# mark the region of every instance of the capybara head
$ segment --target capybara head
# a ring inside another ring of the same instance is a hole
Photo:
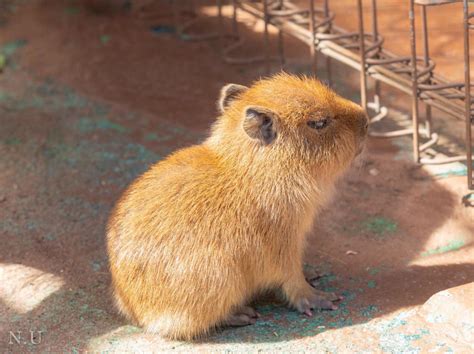
[[[235,153],[247,162],[264,161],[280,168],[295,168],[295,163],[310,170],[313,174],[323,177],[334,177],[345,171],[354,158],[362,149],[367,132],[368,120],[364,110],[358,105],[341,97],[316,79],[305,77],[299,77],[283,73],[270,78],[259,80],[250,87],[233,84],[226,85],[221,91],[219,109],[222,114],[215,126],[213,135],[217,136],[221,147],[230,153]],[[252,153],[252,158],[243,155]]]

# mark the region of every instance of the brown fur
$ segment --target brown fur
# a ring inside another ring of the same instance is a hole
[[[303,312],[313,290],[304,279],[302,265],[305,236],[310,229],[317,212],[329,197],[335,181],[348,167],[358,152],[366,134],[366,116],[359,106],[340,97],[317,80],[281,74],[258,82],[238,94],[232,89],[232,99],[221,104],[222,114],[213,126],[211,136],[201,144],[178,151],[152,167],[131,185],[118,203],[110,219],[107,235],[114,294],[119,309],[127,317],[148,330],[169,338],[190,339],[206,333],[212,328],[222,323],[259,291],[280,285],[289,303]],[[264,112],[272,112],[273,126],[276,131],[276,139],[268,144],[248,135],[243,127],[245,121],[244,112],[248,106],[261,107]],[[327,116],[331,117],[331,123],[321,132],[307,126],[307,121],[320,119]],[[224,87],[221,102],[227,97]]]

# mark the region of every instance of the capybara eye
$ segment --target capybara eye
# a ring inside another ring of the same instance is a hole
[[[329,121],[329,119],[327,118],[322,118],[324,119],[316,120],[311,120],[307,122],[308,126],[311,128],[315,129],[320,130],[324,128],[328,125]]]

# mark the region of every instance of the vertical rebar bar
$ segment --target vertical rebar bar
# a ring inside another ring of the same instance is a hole
[[[218,23],[219,31],[218,38],[219,44],[219,49],[222,56],[224,45],[223,41],[224,39],[224,28],[222,10],[222,0],[216,0],[217,4],[218,16]]]
[[[362,0],[357,0],[358,10],[359,32],[359,39],[360,61],[361,68],[360,71],[360,75],[361,97],[361,105],[363,109],[367,112],[367,88],[366,65],[365,39],[363,17],[363,11]]]
[[[309,29],[311,33],[312,42],[310,46],[311,66],[311,68],[313,75],[316,75],[317,71],[316,44],[316,32],[315,15],[314,0],[309,0]]]
[[[232,0],[232,6],[233,10],[232,17],[232,33],[236,38],[237,39],[239,35],[238,32],[237,12],[237,0]]]
[[[284,43],[283,31],[280,28],[278,31],[278,49],[280,61],[281,68],[282,66],[282,69],[285,63]]]
[[[471,113],[470,72],[470,52],[469,34],[470,30],[469,25],[469,11],[468,0],[463,0],[463,14],[464,36],[464,65],[465,87],[465,108],[466,130],[466,148],[467,166],[468,188],[473,190],[473,177],[472,156]]]
[[[330,56],[325,56],[326,60],[325,62],[327,73],[327,78],[328,84],[331,88],[332,84],[332,69],[331,60]],[[323,5],[323,9],[324,17],[325,19],[329,18],[330,13],[329,12],[329,7],[328,0],[324,0]],[[328,26],[328,33],[331,29],[331,23],[329,23]]]
[[[419,163],[420,159],[419,147],[418,114],[418,79],[417,69],[416,50],[416,42],[415,25],[414,4],[414,0],[410,0],[409,16],[410,28],[411,59],[412,73],[412,113],[413,135],[413,153],[415,162]]]
[[[329,5],[328,0],[324,0],[323,2],[323,6],[324,16],[327,18],[329,15]]]
[[[378,29],[377,14],[377,5],[376,0],[372,0],[372,29],[374,40],[375,41],[377,41],[379,37]],[[375,112],[378,113],[380,112],[380,90],[381,90],[380,86],[380,82],[379,80],[375,80],[374,85],[374,96]]]
[[[280,60],[280,64],[283,69],[284,63],[285,65],[284,48],[284,43],[283,32],[281,28],[278,28],[278,51]],[[279,8],[282,9],[283,7],[283,0],[279,0]]]
[[[423,39],[424,62],[425,67],[429,66],[429,49],[428,36],[427,21],[426,6],[422,5],[421,8],[422,23],[423,25],[422,29]],[[425,127],[428,138],[431,136],[432,124],[432,114],[430,105],[425,105],[425,110],[426,116]]]
[[[264,30],[264,48],[265,66],[265,70],[267,75],[271,74],[270,73],[270,49],[268,26],[269,23],[268,6],[267,0],[262,0],[263,4]]]
[[[314,0],[309,0],[309,30],[311,33],[311,44],[309,48],[309,52],[311,56],[311,70],[315,76],[318,68],[316,54],[316,23],[314,17]]]
[[[375,41],[377,38],[378,40],[378,30],[377,11],[377,5],[376,0],[372,0],[372,28]]]

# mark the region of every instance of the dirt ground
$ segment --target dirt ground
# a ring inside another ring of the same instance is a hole
[[[265,74],[262,65],[234,66],[223,64],[216,41],[197,42],[180,40],[173,33],[172,11],[168,1],[147,1],[145,10],[126,10],[118,0],[109,8],[91,7],[91,1],[27,0],[2,0],[0,20],[0,50],[7,62],[0,76],[0,352],[65,352],[193,350],[360,352],[468,352],[474,348],[460,328],[450,335],[433,327],[420,315],[423,304],[439,291],[474,281],[474,209],[463,206],[460,199],[466,194],[466,168],[461,163],[426,169],[411,163],[411,141],[407,138],[388,140],[369,138],[366,156],[356,164],[346,178],[339,183],[337,195],[319,217],[308,244],[306,258],[307,270],[315,269],[325,274],[320,281],[321,288],[342,293],[345,297],[338,311],[317,313],[312,319],[300,315],[269,296],[255,304],[262,317],[255,326],[222,330],[203,340],[191,343],[169,342],[145,333],[116,314],[110,298],[104,230],[108,214],[125,187],[140,173],[175,149],[202,141],[216,115],[215,102],[220,88],[227,82],[246,84]],[[345,96],[357,100],[357,74],[335,65],[335,88]],[[309,68],[304,48],[288,39],[289,71],[304,72]],[[260,33],[249,26],[241,28],[249,43],[239,54],[252,55],[261,45]],[[438,125],[458,145],[462,122],[450,120]],[[407,98],[391,94],[387,99],[403,107],[409,105]],[[465,314],[467,332],[473,333],[472,305]],[[198,31],[212,28],[216,20],[209,18]],[[447,76],[460,65],[444,65]],[[390,119],[381,129],[399,122]],[[199,8],[205,17],[208,7]],[[442,52],[439,41],[433,46]],[[453,31],[451,40],[460,36]],[[405,11],[392,6],[391,11]]]

